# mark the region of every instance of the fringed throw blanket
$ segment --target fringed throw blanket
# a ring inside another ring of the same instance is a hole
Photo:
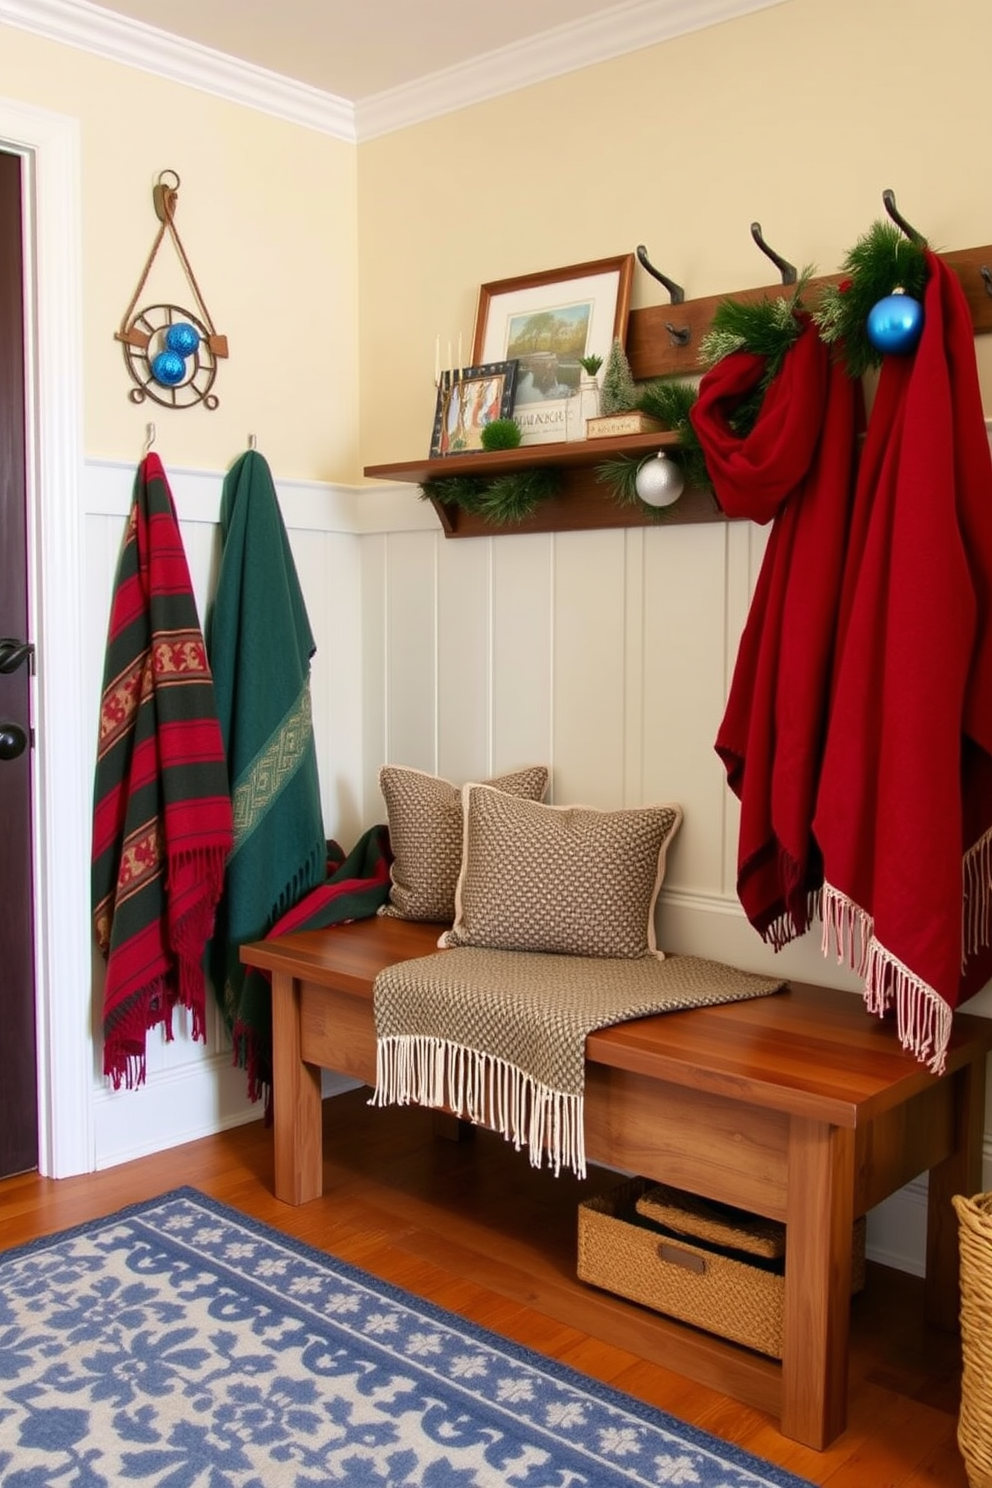
[[[728,785],[741,800],[737,878],[738,895],[751,924],[776,950],[806,931],[818,904],[824,866],[812,830],[826,724],[835,633],[854,484],[855,427],[860,415],[860,393],[807,321],[765,394],[755,427],[746,436],[736,433],[732,420],[742,401],[754,392],[765,372],[765,358],[741,351],[726,356],[704,376],[692,417],[720,506],[729,516],[773,524],[738,654],[727,707],[714,745],[727,770]]]
[[[248,976],[238,957],[241,944],[262,939],[280,917],[325,878],[327,852],[311,716],[310,662],[315,646],[269,467],[261,455],[250,450],[237,461],[224,481],[220,516],[222,547],[218,587],[209,620],[207,638],[228,762],[234,808],[235,837],[209,957],[210,974],[234,1047],[234,1062],[247,1072],[249,1097],[262,1098],[271,1083],[271,1003],[268,982],[256,975]]]
[[[349,854],[345,855],[335,841],[328,841],[327,877],[274,924],[266,938],[272,938],[375,916],[389,898],[391,855],[388,830],[385,825],[375,825],[363,834]]]
[[[205,1039],[205,981],[202,963],[232,841],[232,814],[221,733],[216,714],[214,691],[171,493],[158,455],[148,454],[137,472],[128,523],[116,575],[104,670],[95,779],[91,885],[96,940],[107,962],[103,1004],[104,1071],[116,1088],[138,1086],[145,1080],[146,1031],[160,1023],[171,1040],[173,1008],[177,1003],[190,1011],[193,1039]]]
[[[447,1108],[472,1122],[487,1125],[529,1152],[531,1163],[540,1168],[545,1150],[556,1176],[563,1166],[585,1176],[583,1117],[585,1039],[592,1030],[649,1015],[759,997],[778,991],[785,983],[692,956],[619,960],[473,948],[457,948],[391,965],[378,974],[373,989],[377,1047],[377,1082],[372,1104],[415,1104]]]
[[[957,276],[929,250],[924,327],[915,355],[884,360],[859,475],[839,630],[839,657],[814,827],[824,858],[824,942],[862,973],[868,1007],[879,1013],[894,1005],[901,1042],[938,1073],[943,1069],[953,1010],[992,975],[990,944],[992,800],[992,466],[976,368],[972,320]]]

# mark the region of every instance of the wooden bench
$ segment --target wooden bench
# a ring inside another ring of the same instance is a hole
[[[644,1326],[670,1330],[672,1367],[778,1417],[783,1434],[821,1450],[846,1427],[852,1222],[921,1173],[929,1172],[926,1306],[928,1321],[951,1330],[958,1325],[958,1240],[951,1196],[981,1189],[986,1054],[992,1046],[992,1019],[956,1016],[944,1075],[936,1078],[900,1047],[893,1026],[867,1014],[859,997],[849,992],[792,983],[789,990],[765,998],[632,1021],[591,1034],[586,1043],[585,1135],[588,1158],[787,1223],[783,1358],[780,1363],[644,1311]],[[374,1086],[376,1045],[372,1006],[372,982],[383,966],[434,951],[440,927],[379,917],[246,946],[241,959],[271,973],[273,998],[275,1190],[278,1198],[297,1205],[322,1193],[321,1069],[328,1068]]]

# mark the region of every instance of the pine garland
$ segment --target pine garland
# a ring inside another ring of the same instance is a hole
[[[733,351],[744,349],[766,359],[768,365],[763,380],[765,386],[776,377],[786,354],[800,333],[801,323],[798,317],[803,309],[803,296],[813,271],[810,266],[803,270],[791,295],[748,301],[722,300],[715,310],[710,330],[700,344],[700,358],[711,366]]]
[[[883,354],[872,345],[867,333],[868,314],[878,301],[900,288],[916,299],[923,299],[927,275],[924,253],[927,246],[925,239],[911,240],[892,224],[877,220],[849,252],[842,266],[845,277],[839,284],[825,287],[813,318],[823,341],[837,346],[848,376],[860,379],[870,368],[881,366]]]
[[[636,405],[639,410],[659,421],[663,428],[676,432],[680,439],[678,458],[684,470],[687,485],[709,487],[709,480],[702,449],[690,418],[691,410],[698,396],[698,388],[694,384],[674,379],[658,379],[642,386],[639,391]]]
[[[455,476],[433,479],[423,482],[420,487],[421,498],[427,500],[436,500],[442,503],[456,506],[467,512],[478,514],[482,509],[488,484],[482,477],[453,475]]]
[[[495,525],[506,525],[517,522],[530,515],[540,503],[558,494],[561,483],[561,474],[556,468],[539,468],[497,476],[489,485],[481,510],[488,521]]]
[[[561,485],[561,473],[557,468],[548,467],[503,474],[494,478],[456,475],[432,479],[422,483],[420,487],[421,498],[456,506],[468,513],[481,516],[493,525],[509,525],[530,515],[541,502],[557,495]]]

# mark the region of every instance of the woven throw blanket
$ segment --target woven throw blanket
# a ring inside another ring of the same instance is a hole
[[[235,836],[208,958],[211,980],[234,1047],[234,1063],[246,1071],[249,1099],[261,1099],[271,1088],[271,997],[267,981],[240,964],[240,946],[264,938],[275,922],[325,879],[327,854],[311,708],[310,663],[315,644],[270,469],[260,453],[250,450],[235,462],[224,481],[220,513],[222,547],[217,589],[208,619],[207,640],[231,782]]]
[[[416,1104],[450,1109],[462,1118],[493,1128],[520,1149],[526,1145],[532,1165],[540,1168],[545,1150],[556,1176],[564,1165],[583,1178],[586,1170],[583,1117],[586,1035],[597,1029],[645,1016],[765,996],[784,987],[784,980],[744,972],[715,961],[689,956],[619,960],[473,948],[455,948],[390,965],[377,975],[373,988],[377,1049],[377,1078],[371,1105]]]
[[[205,1040],[205,982],[202,962],[232,842],[232,809],[214,690],[172,497],[159,456],[149,453],[136,474],[128,523],[117,569],[104,665],[94,792],[91,883],[95,937],[107,964],[103,998],[104,1071],[116,1087],[136,1088],[146,1080],[146,1031],[160,1024],[169,1040],[176,1003],[190,1011],[192,1038]]]

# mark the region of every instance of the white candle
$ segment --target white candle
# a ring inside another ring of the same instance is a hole
[[[435,352],[435,386],[439,385],[440,381],[440,338],[439,333],[436,335]]]
[[[462,338],[461,333],[459,333],[458,342],[458,366],[460,370],[463,366],[462,357]]]
[[[453,366],[452,359],[452,351],[450,339],[447,344],[447,377],[450,386],[452,375],[452,371],[451,370]]]

